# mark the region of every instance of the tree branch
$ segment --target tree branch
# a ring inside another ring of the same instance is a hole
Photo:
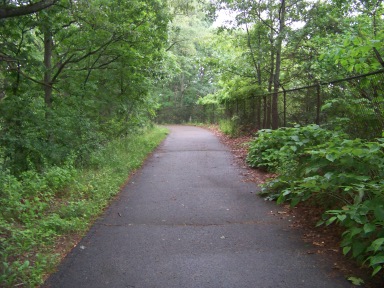
[[[181,39],[183,40],[176,41],[171,44],[165,51],[167,52],[175,45],[182,42],[187,41],[187,39]]]
[[[36,12],[40,11],[49,7],[55,4],[58,0],[41,0],[41,1],[24,6],[16,7],[1,7],[0,10],[0,19],[2,19],[21,16],[35,13]]]
[[[377,59],[384,69],[384,61],[379,52],[374,46],[373,49],[373,50]]]

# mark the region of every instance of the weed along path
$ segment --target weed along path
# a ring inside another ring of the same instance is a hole
[[[267,203],[255,195],[258,188],[252,183],[245,183],[240,175],[241,171],[234,163],[230,153],[211,132],[201,128],[185,126],[170,126],[170,134],[123,190],[120,196],[96,223],[85,237],[64,260],[57,273],[51,276],[44,287],[93,288],[99,287],[172,288],[211,288],[322,287],[351,287],[343,277],[333,274],[331,264],[319,255],[307,253],[312,247],[306,247],[297,234],[288,227],[289,222],[272,215],[271,210],[278,210],[272,203]]]

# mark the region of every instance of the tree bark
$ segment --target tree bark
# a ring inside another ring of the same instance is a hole
[[[52,33],[50,28],[49,27],[45,27],[44,32],[44,70],[45,68],[44,75],[44,97],[45,103],[48,108],[51,108],[52,104],[52,94],[53,90],[51,78],[52,76],[52,60],[53,40]]]
[[[276,50],[276,62],[273,87],[272,106],[272,129],[277,129],[279,126],[278,102],[278,96],[280,81],[281,58],[282,44],[284,38],[285,30],[285,23],[286,5],[285,0],[281,0],[281,4],[279,14],[279,33],[277,37]]]
[[[15,17],[31,14],[40,11],[49,7],[55,4],[58,0],[43,0],[36,3],[33,3],[25,6],[15,7],[8,7],[0,8],[0,19]]]
[[[271,43],[270,60],[270,72],[268,86],[268,92],[271,93],[272,91],[272,87],[274,79],[275,57],[273,43],[272,29],[271,28],[270,45]],[[271,112],[272,114],[271,96],[269,95],[265,97],[265,113],[264,117],[265,119],[265,124],[263,128],[271,129]]]

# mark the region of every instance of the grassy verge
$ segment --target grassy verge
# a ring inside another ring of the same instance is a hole
[[[35,287],[40,285],[48,274],[52,272],[65,254],[85,233],[96,218],[100,215],[127,180],[129,174],[141,166],[148,154],[154,150],[167,134],[167,129],[157,127],[142,134],[123,139],[114,140],[107,146],[93,155],[89,167],[81,170],[75,168],[70,161],[63,167],[52,167],[43,173],[28,171],[19,178],[15,178],[4,171],[0,171],[0,204],[2,208],[0,219],[0,287]]]

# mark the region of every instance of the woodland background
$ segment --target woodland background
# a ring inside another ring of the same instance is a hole
[[[144,156],[165,137],[165,132],[153,123],[217,123],[224,132],[232,136],[258,132],[249,149],[248,162],[252,167],[277,173],[278,177],[264,187],[267,198],[296,203],[313,199],[324,206],[324,225],[337,223],[345,228],[342,245],[344,254],[350,255],[371,268],[374,274],[382,273],[384,261],[383,137],[384,115],[384,35],[383,0],[252,0],[248,1],[158,0],[42,0],[38,1],[2,0],[0,4],[0,204],[2,208],[0,219],[0,286],[37,286],[61,258],[57,249],[82,234],[117,192],[131,170],[139,166]],[[218,15],[227,15],[221,23],[215,21]]]

